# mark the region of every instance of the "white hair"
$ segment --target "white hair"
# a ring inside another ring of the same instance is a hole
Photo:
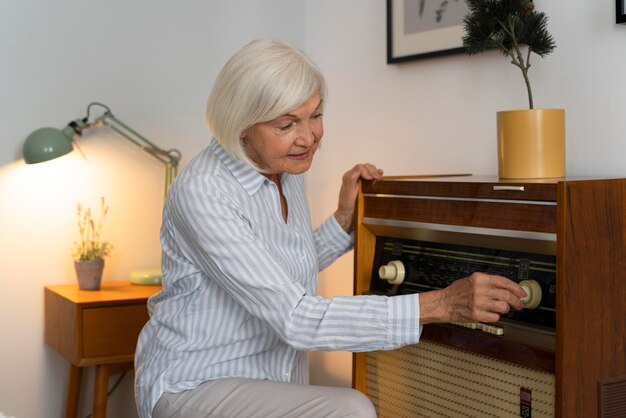
[[[244,131],[257,123],[266,122],[286,114],[300,106],[316,92],[321,96],[323,106],[326,96],[326,84],[320,69],[299,50],[292,46],[283,42],[270,40],[254,40],[243,47],[230,58],[219,73],[208,99],[206,117],[209,126],[215,138],[229,155],[253,167],[257,168],[248,156],[243,146],[242,137]]]

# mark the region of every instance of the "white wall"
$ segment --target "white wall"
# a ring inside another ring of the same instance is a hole
[[[60,126],[83,114],[89,101],[99,100],[110,105],[116,115],[161,146],[181,148],[185,163],[206,144],[208,134],[203,121],[204,104],[212,81],[226,59],[245,42],[256,37],[280,38],[302,47],[326,73],[331,94],[325,114],[326,137],[307,181],[314,224],[334,210],[341,174],[358,161],[373,161],[391,174],[447,172],[496,173],[495,111],[526,106],[526,98],[520,72],[496,51],[473,57],[458,55],[397,65],[385,64],[385,5],[381,0],[329,0],[195,1],[174,3],[163,0],[93,2],[28,0],[0,3],[0,111],[4,128],[0,143],[0,412],[19,418],[58,417],[62,414],[68,363],[43,343],[43,285],[74,282],[69,247],[75,236],[74,212],[77,199],[93,206],[103,194],[112,206],[106,232],[115,246],[105,273],[105,280],[124,280],[130,271],[159,263],[158,231],[162,167],[114,135],[98,132],[81,141],[89,163],[75,155],[40,166],[24,166],[19,149],[28,133],[39,126]],[[567,112],[567,169],[570,176],[626,175],[626,158],[623,122],[626,106],[626,25],[614,25],[614,1],[564,3],[538,0],[536,6],[548,14],[558,49],[544,60],[535,58],[531,74],[537,107],[564,107]],[[313,383],[350,385],[350,356],[346,353],[315,353],[311,356]],[[352,258],[349,254],[321,275],[320,291],[328,296],[351,293]],[[128,376],[109,402],[110,417],[134,417],[131,381]],[[87,415],[91,401],[82,401],[82,414]]]
[[[281,0],[250,2],[245,0],[172,2],[165,0],[123,1],[22,0],[0,2],[0,112],[3,129],[0,144],[0,412],[19,418],[49,418],[62,416],[68,367],[66,360],[43,344],[43,285],[75,282],[69,249],[78,232],[75,223],[76,201],[94,207],[103,194],[111,207],[104,234],[115,246],[107,262],[104,280],[126,280],[131,271],[160,264],[159,231],[163,167],[118,136],[99,130],[79,142],[89,161],[83,161],[77,153],[45,164],[26,167],[21,159],[22,142],[31,131],[42,126],[64,127],[69,121],[85,115],[87,103],[96,100],[106,103],[120,119],[164,148],[179,147],[186,163],[208,143],[209,134],[204,121],[204,105],[213,80],[226,59],[247,41],[259,37],[281,38],[304,48],[304,3]],[[109,417],[135,417],[131,377],[126,377],[109,401]],[[80,417],[90,412],[91,377],[90,371],[85,377]]]

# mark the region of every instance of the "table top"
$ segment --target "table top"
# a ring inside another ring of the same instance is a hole
[[[413,181],[428,182],[452,182],[509,183],[556,183],[564,181],[608,180],[622,179],[626,176],[573,176],[546,178],[514,179],[502,179],[495,175],[462,173],[452,173],[448,174],[427,174],[405,175],[385,175],[379,180],[373,182],[390,181],[405,181],[409,182]]]
[[[130,301],[137,300],[145,300],[162,289],[160,285],[134,285],[127,282],[102,282],[101,290],[80,290],[77,284],[53,285],[44,286],[46,289],[55,293],[77,304],[95,304]]]

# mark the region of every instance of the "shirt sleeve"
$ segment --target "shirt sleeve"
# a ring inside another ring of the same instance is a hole
[[[345,232],[341,227],[334,216],[331,216],[315,230],[313,235],[315,247],[317,253],[319,268],[320,271],[327,267],[342,255],[352,249],[353,245],[353,235]]]
[[[254,235],[250,220],[245,214],[238,203],[223,192],[216,193],[206,182],[200,182],[191,188],[177,188],[168,206],[167,222],[182,255],[213,280],[238,304],[255,317],[266,323],[289,345],[299,350],[333,350],[364,351],[394,348],[418,341],[421,328],[419,324],[419,304],[417,294],[390,298],[382,296],[354,296],[329,299],[307,293],[303,285],[289,276],[264,242]],[[335,249],[328,250],[322,258],[330,260],[345,246],[345,236],[341,245]],[[325,228],[336,228],[331,219],[329,224],[320,228],[320,237],[325,235]]]

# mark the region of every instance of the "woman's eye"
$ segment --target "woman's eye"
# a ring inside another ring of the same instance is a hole
[[[284,131],[289,129],[293,126],[293,122],[290,122],[290,123],[280,126],[279,125],[279,129]]]
[[[319,113],[315,114],[311,117],[314,119],[318,119],[322,117],[323,115],[322,113]]]

